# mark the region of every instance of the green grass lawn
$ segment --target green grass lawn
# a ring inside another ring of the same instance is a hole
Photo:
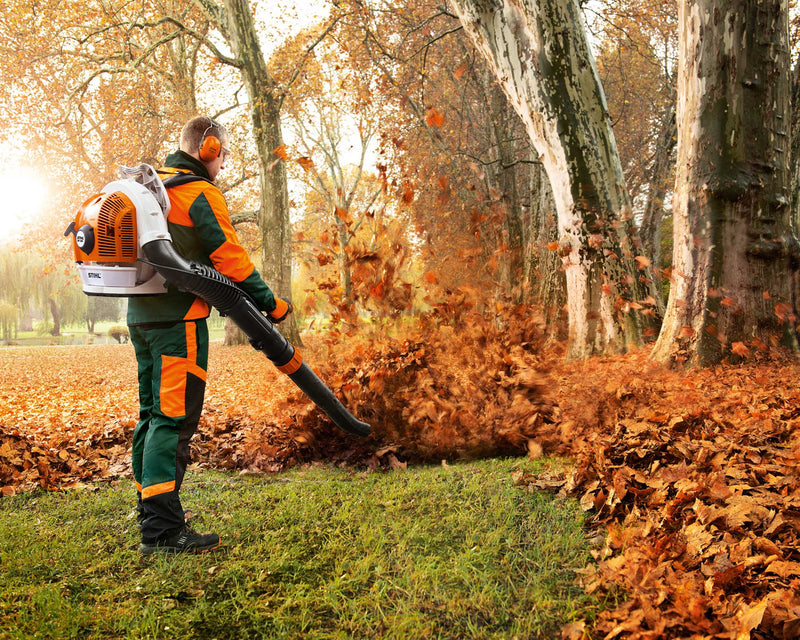
[[[577,504],[513,487],[510,470],[521,466],[531,471],[537,464],[526,460],[495,460],[464,464],[373,473],[318,467],[268,477],[227,475],[214,472],[189,472],[183,491],[184,506],[201,513],[196,529],[217,531],[223,539],[223,550],[198,556],[140,557],[131,483],[65,492],[28,494],[0,500],[0,638],[221,638],[558,638],[562,624],[593,615],[602,607],[573,584],[574,572],[590,560]]]

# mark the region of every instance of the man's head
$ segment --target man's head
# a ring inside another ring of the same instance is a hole
[[[186,123],[181,132],[180,149],[203,163],[213,181],[220,171],[224,168],[227,157],[230,153],[228,148],[229,138],[226,129],[219,123],[206,116],[198,116]]]

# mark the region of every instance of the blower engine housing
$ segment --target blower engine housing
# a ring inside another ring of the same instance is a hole
[[[158,295],[166,292],[166,280],[151,265],[139,260],[144,257],[141,247],[152,240],[171,240],[167,227],[166,218],[169,212],[169,201],[164,191],[162,205],[148,187],[134,180],[124,179],[107,184],[101,193],[93,195],[83,203],[76,216],[65,232],[65,236],[73,234],[73,249],[84,292],[89,295],[124,297],[144,295]]]

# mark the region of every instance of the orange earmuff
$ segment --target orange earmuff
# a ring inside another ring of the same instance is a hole
[[[199,150],[199,157],[202,162],[211,162],[217,158],[220,154],[222,146],[220,140],[215,136],[211,135],[204,138],[201,143]]]

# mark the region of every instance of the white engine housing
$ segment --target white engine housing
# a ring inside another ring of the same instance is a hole
[[[93,233],[92,243],[99,242],[102,235],[110,233],[96,221],[94,226],[81,217],[84,211],[103,202],[104,196],[121,195],[128,199],[135,210],[136,244],[136,262],[92,260],[87,252],[78,262],[78,271],[82,280],[84,293],[91,295],[118,296],[159,295],[166,292],[166,281],[153,267],[143,261],[142,246],[154,240],[171,240],[168,230],[167,221],[170,205],[166,190],[154,169],[147,164],[133,168],[121,168],[123,179],[113,181],[104,186],[101,193],[84,204],[74,226],[76,253],[81,251],[85,235],[89,232]],[[110,226],[112,236],[119,231]],[[87,230],[87,224],[94,227]]]

